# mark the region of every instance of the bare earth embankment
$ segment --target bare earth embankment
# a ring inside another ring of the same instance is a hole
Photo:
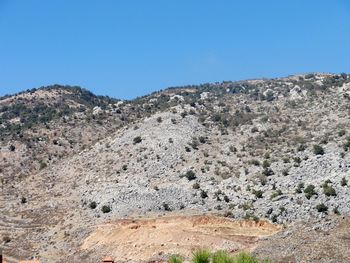
[[[234,253],[243,249],[248,250],[255,248],[259,241],[259,237],[265,237],[277,233],[282,227],[263,221],[238,221],[220,217],[212,216],[170,216],[166,217],[141,219],[126,219],[110,221],[109,223],[97,226],[95,231],[83,242],[82,249],[98,257],[108,254],[116,259],[128,262],[139,262],[148,260],[165,258],[170,254],[179,254],[188,257],[192,255],[193,251],[202,248],[209,248],[215,250],[226,250]]]

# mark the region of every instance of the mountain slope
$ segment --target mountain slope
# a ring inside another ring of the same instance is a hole
[[[264,218],[276,223],[290,224],[297,221],[316,220],[322,223],[339,214],[348,216],[350,212],[349,199],[350,162],[348,157],[350,124],[349,119],[350,79],[348,75],[311,74],[271,80],[253,80],[242,82],[227,82],[169,89],[127,102],[110,100],[89,104],[81,102],[87,110],[64,114],[45,123],[34,124],[35,129],[22,125],[19,132],[24,137],[6,133],[2,138],[1,158],[2,176],[2,222],[0,233],[3,237],[11,234],[11,241],[2,245],[12,256],[23,257],[36,255],[51,262],[59,262],[57,255],[79,259],[88,252],[80,250],[80,246],[95,226],[113,218],[170,213],[192,214],[215,213],[238,219],[251,219]],[[35,130],[40,134],[46,134],[53,131],[53,126],[57,131],[56,136],[35,142],[35,151],[23,150],[23,137],[32,139]],[[38,158],[53,155],[52,149],[61,153],[62,157],[48,161],[43,166],[30,169]],[[57,96],[57,89],[44,89],[33,92],[46,93],[45,105],[51,105],[48,98]],[[63,141],[72,139],[76,142],[60,151],[53,140]],[[0,101],[0,105],[5,105],[11,99],[17,104],[15,97],[8,97]],[[8,129],[12,119],[8,117],[2,129]],[[69,108],[78,109],[74,106],[75,102],[69,102]],[[26,92],[20,96],[29,97]],[[36,94],[34,103],[40,96]]]

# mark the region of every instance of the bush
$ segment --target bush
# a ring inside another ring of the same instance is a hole
[[[250,164],[257,166],[261,165],[260,164],[260,162],[258,160],[254,159],[250,161]]]
[[[11,239],[8,235],[4,235],[6,236],[3,236],[3,241],[4,243],[8,243],[12,240]]]
[[[206,250],[197,250],[193,255],[193,263],[210,263],[211,253],[210,251]]]
[[[166,203],[163,203],[163,207],[165,211],[171,211],[171,210],[170,206]]]
[[[318,145],[314,145],[313,148],[313,153],[317,155],[322,155],[324,154],[324,150],[322,146]]]
[[[138,136],[134,138],[133,141],[134,144],[141,143],[142,141],[142,140],[141,136]]]
[[[205,199],[206,197],[207,199],[208,195],[206,191],[202,190],[201,191],[201,195],[200,193],[201,197],[201,198]]]
[[[252,192],[257,198],[262,198],[263,194],[264,193],[260,190],[257,190],[253,189]]]
[[[196,179],[196,174],[191,170],[190,170],[186,172],[185,177],[190,181]]]
[[[304,189],[304,183],[300,182],[302,183],[299,183],[297,189],[296,188],[296,193],[302,193],[302,189]]]
[[[197,182],[192,185],[193,189],[199,189],[200,188],[200,184]]]
[[[346,133],[347,132],[343,129],[338,131],[338,136],[341,137],[345,135]]]
[[[21,198],[21,203],[23,204],[27,203],[27,199],[24,197]]]
[[[45,169],[47,167],[47,163],[42,161],[40,163],[40,170]]]
[[[157,119],[156,119],[158,123],[161,123],[162,122],[162,118],[161,117],[157,117]]]
[[[348,181],[344,176],[341,181],[341,186],[344,186],[342,187],[347,186]]]
[[[334,188],[326,183],[327,184],[323,185],[323,193],[327,196],[336,196],[336,192]]]
[[[275,199],[274,198],[283,194],[281,190],[277,190],[277,191],[272,193],[270,197],[271,199]]]
[[[111,210],[110,206],[104,205],[101,210],[103,213],[107,213],[111,212]]]
[[[325,204],[321,203],[319,204],[314,208],[316,208],[318,212],[327,212],[328,210],[328,208]]]
[[[268,169],[266,168],[270,167],[270,162],[266,160],[263,161],[263,166],[262,164],[263,168]]]
[[[15,148],[16,149],[14,145],[10,145],[9,148],[9,150],[13,152],[14,150],[15,152]]]
[[[309,199],[314,195],[318,195],[316,191],[315,190],[315,186],[313,185],[308,185],[304,190],[305,195],[307,199]]]
[[[301,152],[302,151],[306,150],[307,146],[303,144],[301,144],[297,147],[297,151]]]
[[[97,206],[96,202],[95,201],[91,201],[93,202],[90,202],[89,206],[91,209],[95,209]]]
[[[177,255],[172,255],[169,259],[168,263],[182,263],[183,261],[181,257]]]
[[[206,143],[207,139],[206,137],[201,136],[198,138],[199,142],[203,144],[204,143]]]
[[[265,168],[262,173],[262,174],[266,176],[270,176],[274,175],[274,171],[270,168]]]

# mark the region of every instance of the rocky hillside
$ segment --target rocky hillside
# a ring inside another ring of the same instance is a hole
[[[113,218],[173,213],[190,214],[214,213],[237,219],[267,219],[274,223],[285,224],[314,220],[324,222],[340,215],[349,217],[350,175],[349,149],[350,145],[350,75],[308,74],[283,78],[229,82],[170,88],[128,102],[96,96],[85,90],[75,87],[52,86],[5,97],[0,100],[1,154],[0,168],[2,189],[0,198],[2,247],[15,258],[36,255],[51,262],[56,262],[58,255],[79,259],[90,252],[80,250],[80,246],[95,226]],[[284,257],[294,256],[292,252]]]

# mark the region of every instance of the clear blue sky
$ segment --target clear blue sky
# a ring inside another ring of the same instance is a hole
[[[131,98],[170,86],[229,80],[266,77],[275,77],[307,72],[350,72],[350,1],[344,0],[144,0],[0,0],[0,95],[56,83],[61,84],[79,85],[101,95],[107,95],[120,98]]]

